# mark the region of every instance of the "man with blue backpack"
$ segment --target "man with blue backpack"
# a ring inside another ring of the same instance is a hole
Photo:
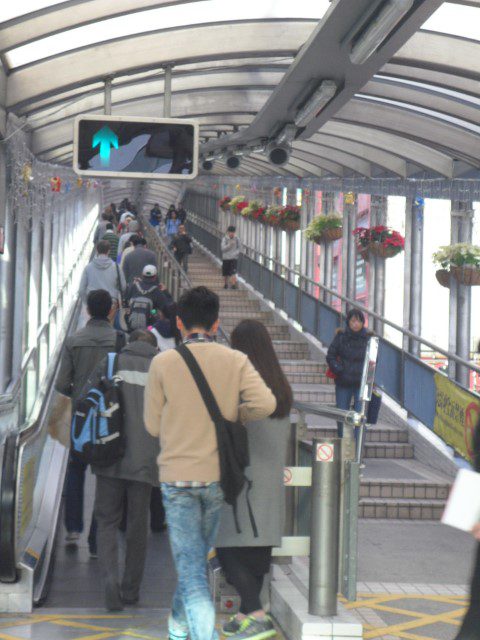
[[[88,381],[86,397],[99,398],[102,411],[92,411],[90,421],[84,419],[85,411],[79,416],[79,437],[82,431],[86,432],[84,452],[92,458],[92,469],[97,479],[94,511],[98,525],[98,552],[105,579],[105,607],[111,611],[123,610],[123,604],[134,604],[138,602],[146,555],[149,511],[152,486],[158,486],[157,458],[159,453],[159,441],[146,432],[143,420],[144,390],[151,361],[158,352],[156,339],[149,331],[136,330],[131,333],[129,342],[119,354],[111,353],[99,364]],[[125,498],[127,503],[126,516],[126,549],[123,576],[120,583],[117,533],[123,514]],[[110,392],[116,386],[116,395]]]
[[[87,310],[90,318],[85,327],[65,339],[61,364],[55,387],[58,392],[72,399],[72,412],[75,413],[77,404],[90,375],[102,358],[112,351],[118,351],[126,344],[124,334],[115,331],[107,319],[112,306],[112,298],[109,292],[102,289],[89,291],[87,298]],[[83,519],[84,485],[86,469],[88,465],[72,448],[70,452],[65,485],[65,526],[67,531],[66,542],[73,545],[77,543],[84,526]],[[96,557],[96,543],[95,522],[92,518],[88,542],[91,555]]]

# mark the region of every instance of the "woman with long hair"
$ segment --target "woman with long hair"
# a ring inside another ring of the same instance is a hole
[[[158,312],[156,321],[149,329],[154,335],[157,341],[157,345],[160,351],[162,352],[175,347],[181,343],[181,336],[176,324],[177,307],[175,303],[171,303],[166,305]]]
[[[280,545],[284,528],[285,506],[285,494],[283,478],[290,427],[290,415],[293,399],[292,389],[280,365],[267,329],[260,321],[243,319],[231,333],[231,347],[246,354],[276,398],[278,407],[269,418],[247,424],[250,455],[250,465],[245,474],[252,482],[250,499],[258,531],[258,537],[254,536],[250,522],[245,495],[240,496],[237,507],[241,533],[236,530],[232,507],[224,504],[217,544],[217,555],[228,582],[234,586],[240,595],[241,601],[240,612],[224,625],[222,630],[225,635],[243,639],[256,637],[269,638],[276,634],[272,621],[263,608],[260,598],[264,577],[270,571],[272,547]]]

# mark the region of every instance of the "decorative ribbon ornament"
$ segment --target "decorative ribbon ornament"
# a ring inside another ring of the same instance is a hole
[[[51,191],[56,192],[60,192],[62,182],[60,177],[59,176],[55,176],[50,179]]]
[[[27,162],[23,165],[22,170],[22,178],[25,184],[27,184],[31,181],[33,180],[32,171],[32,166],[30,162]]]

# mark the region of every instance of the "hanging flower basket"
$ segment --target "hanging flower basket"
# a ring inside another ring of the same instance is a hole
[[[318,244],[325,242],[332,242],[341,238],[343,234],[343,223],[342,216],[336,213],[332,213],[327,215],[320,215],[315,217],[309,224],[304,233],[306,238]]]
[[[280,226],[283,230],[288,231],[294,232],[299,230],[300,228],[300,222],[298,221],[286,219],[280,222]]]
[[[448,270],[444,269],[440,269],[436,271],[435,275],[437,280],[442,287],[449,288],[450,286],[450,273]]]
[[[396,247],[386,245],[376,242],[371,242],[368,248],[369,253],[381,258],[385,259],[393,257],[398,254],[402,250]]]
[[[441,246],[433,255],[433,261],[441,270],[449,272],[459,284],[466,286],[480,286],[480,246],[474,245],[467,243],[457,243],[449,246]]]
[[[332,242],[341,239],[343,235],[343,227],[338,227],[336,228],[325,229],[322,234],[321,239],[326,242]]]
[[[357,245],[357,250],[359,254],[360,254],[364,261],[368,261],[370,256],[370,251],[368,246]]]
[[[466,286],[480,286],[480,268],[475,267],[466,265],[468,266],[451,266],[451,274],[459,284]]]
[[[229,196],[225,196],[219,201],[219,205],[221,209],[225,212],[229,211],[230,209],[230,205],[231,199]]]

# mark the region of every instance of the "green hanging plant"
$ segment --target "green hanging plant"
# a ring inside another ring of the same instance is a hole
[[[317,243],[326,242],[330,242],[341,238],[343,233],[343,217],[337,213],[332,213],[327,215],[322,215],[315,217],[304,231],[305,237],[310,240]]]

